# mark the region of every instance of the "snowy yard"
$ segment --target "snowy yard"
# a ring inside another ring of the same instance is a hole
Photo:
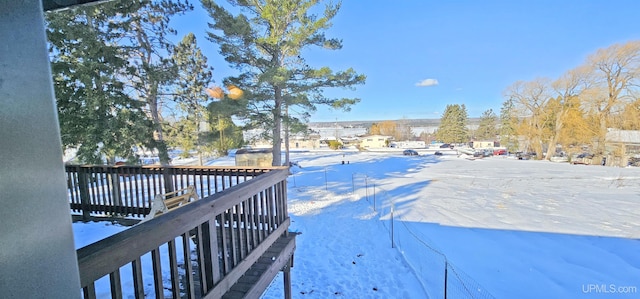
[[[472,161],[450,154],[439,157],[428,155],[407,157],[397,153],[319,152],[292,153],[292,159],[303,167],[292,169],[294,175],[289,177],[289,211],[292,221],[290,229],[299,233],[292,277],[293,298],[443,298],[445,262],[448,270],[447,294],[452,298],[640,298],[640,168],[618,168],[563,164],[541,161],[521,161],[504,157],[493,157]],[[92,242],[85,236],[99,236],[98,229],[124,229],[102,224],[74,224],[78,246]],[[282,277],[278,276],[262,298],[282,298]],[[210,163],[217,165],[233,165],[232,158],[225,158]],[[391,246],[391,206],[395,249]]]

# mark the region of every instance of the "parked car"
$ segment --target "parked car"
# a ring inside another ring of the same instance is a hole
[[[528,160],[532,157],[531,156],[529,153],[521,152],[516,152],[516,156],[518,160]]]
[[[442,148],[449,148],[453,149],[454,147],[454,145],[446,143],[444,144],[443,144],[439,147]]]
[[[595,156],[593,154],[587,153],[582,153],[577,155],[577,158],[581,159],[582,158],[586,158],[591,159]]]
[[[437,151],[433,154],[437,156],[441,156],[444,154],[442,152],[438,151]]]
[[[415,154],[415,156],[419,155],[417,151],[410,149],[408,149],[403,151],[403,155],[410,156],[414,156]]]
[[[507,155],[507,150],[505,149],[496,149],[493,151],[493,155]]]

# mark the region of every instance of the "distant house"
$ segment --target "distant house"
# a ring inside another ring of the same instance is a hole
[[[368,135],[370,136],[365,136],[360,139],[360,147],[365,149],[372,148],[383,148],[388,147],[391,141],[392,137],[388,136],[380,135]]]
[[[474,141],[472,142],[471,143],[471,147],[477,149],[483,149],[494,148],[495,146],[495,142],[493,141]]]
[[[316,134],[304,136],[290,136],[289,143],[289,149],[293,150],[296,149],[316,149],[320,148],[320,136]]]
[[[344,147],[350,147],[359,145],[360,139],[357,137],[341,137],[340,140]]]
[[[634,157],[640,155],[640,131],[626,130],[609,129],[605,137],[605,147],[607,156],[606,164],[613,166],[626,166],[630,157]]]
[[[272,166],[273,158],[272,153],[274,151],[270,148],[262,148],[260,149],[240,149],[236,151],[235,158],[236,166],[266,167]]]

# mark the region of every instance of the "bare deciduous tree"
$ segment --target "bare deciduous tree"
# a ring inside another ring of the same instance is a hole
[[[616,44],[607,48],[601,49],[587,59],[586,66],[590,71],[591,87],[586,90],[582,98],[588,110],[597,121],[599,126],[595,144],[595,153],[600,159],[605,152],[605,138],[608,127],[613,115],[617,113],[621,113],[625,105],[636,99],[633,96],[633,90],[638,87],[640,76],[640,41],[634,41],[623,44]]]

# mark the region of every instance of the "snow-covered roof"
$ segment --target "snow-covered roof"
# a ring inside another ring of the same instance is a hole
[[[640,144],[640,131],[632,130],[620,130],[610,129],[606,135],[606,141],[611,142],[631,144]]]

